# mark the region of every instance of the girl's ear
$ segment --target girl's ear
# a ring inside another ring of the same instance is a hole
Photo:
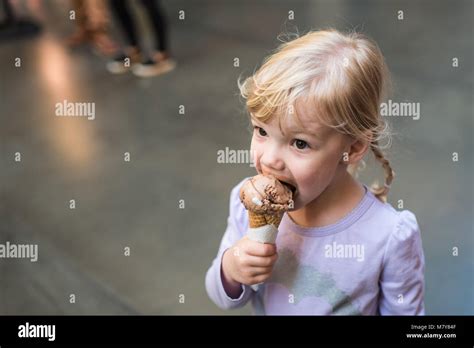
[[[349,164],[357,163],[358,162],[362,159],[369,148],[369,144],[368,141],[364,140],[355,140],[350,147],[349,156]]]
[[[346,150],[343,154],[342,160],[344,164],[354,164],[359,162],[364,156],[369,148],[369,141],[365,140],[361,140],[353,138],[351,138],[346,148]]]

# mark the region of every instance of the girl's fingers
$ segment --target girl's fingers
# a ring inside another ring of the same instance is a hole
[[[275,262],[276,262],[278,256],[279,255],[275,254],[274,255],[266,257],[260,257],[251,255],[247,255],[247,259],[246,263],[250,266],[255,267],[262,267],[266,268],[268,267],[272,267]]]
[[[253,277],[265,275],[270,274],[272,270],[272,267],[254,267],[253,269],[252,267],[251,276]]]
[[[261,243],[249,240],[247,243],[246,248],[246,253],[249,255],[255,256],[259,257],[270,256],[276,253],[277,249],[275,244],[271,244]],[[247,238],[249,237],[244,237]]]

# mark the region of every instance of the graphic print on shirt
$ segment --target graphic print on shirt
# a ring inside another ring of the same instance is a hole
[[[324,299],[332,308],[332,314],[339,315],[361,315],[360,311],[345,292],[337,287],[337,285],[331,274],[322,272],[312,266],[299,264],[298,260],[292,250],[287,248],[284,248],[278,251],[279,257],[269,282],[283,284],[294,297],[295,304],[299,302],[306,297],[312,296]]]

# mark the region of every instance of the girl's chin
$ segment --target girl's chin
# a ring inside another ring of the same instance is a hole
[[[297,192],[294,198],[294,205],[293,209],[290,209],[290,211],[295,211],[300,209],[307,205],[300,201],[300,198]]]
[[[298,191],[297,191],[294,197],[294,208],[289,211],[296,211],[301,209],[305,207],[314,201],[318,196],[312,200],[310,198],[309,201],[307,196],[306,199],[305,199],[300,196]]]

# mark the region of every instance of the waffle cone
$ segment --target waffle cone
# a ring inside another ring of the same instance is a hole
[[[256,213],[251,211],[248,211],[249,222],[249,226],[252,228],[255,228],[267,225],[267,221],[266,220],[265,215]]]
[[[249,227],[254,228],[261,227],[267,225],[273,225],[276,227],[278,227],[280,223],[283,216],[283,214],[274,215],[266,214],[260,214],[250,211],[248,211],[249,223]]]
[[[266,217],[267,224],[271,224],[278,228],[279,225],[282,219],[283,215],[284,214],[279,214],[277,215],[265,215],[265,219]]]

